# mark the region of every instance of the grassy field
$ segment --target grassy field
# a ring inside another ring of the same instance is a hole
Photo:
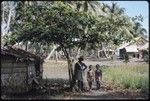
[[[68,73],[67,62],[65,61],[58,61],[60,62],[52,61],[45,61],[45,63],[43,65],[44,68],[43,69],[44,73],[43,71],[43,78],[51,78],[52,79],[57,78],[58,79],[59,78],[64,79],[68,79],[69,78]]]
[[[135,90],[139,89],[143,91],[144,92],[148,92],[149,88],[149,68],[147,64],[143,64],[133,65],[130,64],[129,66],[128,64],[126,65],[119,66],[107,68],[103,68],[103,80],[114,86],[124,89],[130,89]]]
[[[148,92],[149,86],[149,67],[147,63],[143,62],[139,63],[140,62],[131,62],[127,64],[126,64],[122,62],[112,62],[108,61],[108,63],[106,62],[99,62],[101,63],[94,61],[95,62],[90,61],[86,61],[84,62],[88,65],[92,64],[94,67],[96,64],[100,64],[102,66],[103,76],[103,81],[106,82],[111,85],[117,88],[121,89],[142,90],[144,92]],[[46,61],[44,64],[44,71],[43,76],[44,78],[57,79],[62,79],[67,80],[69,78],[68,75],[67,62],[65,61],[58,61],[60,62],[52,61]],[[106,67],[102,65],[107,65],[109,63],[113,64],[112,66],[110,65],[107,67]]]

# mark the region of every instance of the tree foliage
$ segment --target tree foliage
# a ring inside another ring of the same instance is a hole
[[[18,9],[20,8],[20,9],[16,15],[15,22],[11,25],[11,29],[13,33],[11,36],[10,41],[11,42],[16,43],[14,42],[27,41],[45,43],[51,43],[58,44],[62,47],[68,48],[72,48],[76,46],[82,48],[83,50],[88,42],[93,48],[98,44],[102,42],[105,43],[112,43],[116,45],[120,44],[124,41],[130,41],[134,36],[135,38],[136,34],[135,30],[138,30],[137,26],[134,27],[134,24],[128,16],[124,14],[124,8],[120,8],[116,3],[112,3],[112,6],[104,5],[103,6],[103,11],[107,14],[104,16],[100,15],[98,16],[94,16],[89,14],[89,12],[84,11],[89,9],[85,7],[86,4],[89,5],[93,3],[89,2],[77,2],[77,7],[80,3],[85,6],[83,11],[78,12],[78,10],[72,8],[68,3],[58,1],[56,2],[52,2],[49,6],[45,4],[23,5],[23,2],[18,3]],[[140,30],[144,32],[144,29]],[[19,7],[23,6],[22,8]]]
[[[31,6],[29,5],[24,8],[24,10],[21,15],[22,15],[21,20],[16,18],[17,21],[12,25],[14,29],[13,30],[13,35],[17,36],[16,39],[16,41],[22,41],[41,42],[45,42],[59,44],[59,45],[67,48],[74,47],[74,45],[79,45],[85,42],[86,40],[86,36],[84,32],[85,27],[86,27],[88,24],[90,28],[94,23],[94,18],[86,13],[84,12],[80,12],[80,13],[72,9],[71,7],[60,2],[50,7],[45,6],[43,5]],[[76,39],[80,39],[80,41],[76,41]]]

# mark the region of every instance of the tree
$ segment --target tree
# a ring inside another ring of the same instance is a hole
[[[144,28],[143,27],[140,22],[143,22],[143,18],[142,15],[138,15],[140,16],[136,16],[131,18],[134,24],[134,27],[132,32],[135,37],[141,36],[142,37],[147,38],[146,34],[147,32],[148,31]]]
[[[15,8],[17,5],[17,3],[13,1],[9,2],[10,1],[3,1],[1,4],[2,8],[1,9],[2,13],[1,17],[2,19],[1,28],[2,30],[1,31],[2,37],[2,41],[1,41],[3,46],[4,44],[3,43],[5,43],[6,39],[5,40],[5,36],[11,32],[10,29],[10,24],[13,19],[14,21],[15,13]]]
[[[94,18],[86,13],[84,12],[78,12],[74,10],[69,6],[61,2],[59,2],[50,7],[49,7],[42,5],[33,6],[31,5],[27,5],[22,12],[22,17],[20,17],[21,21],[20,23],[17,19],[16,22],[15,22],[12,27],[14,28],[11,38],[13,36],[15,36],[15,41],[21,41],[28,42],[26,41],[41,43],[53,43],[59,45],[60,48],[64,53],[67,59],[68,65],[69,77],[70,85],[73,86],[71,85],[73,73],[71,66],[72,65],[71,61],[71,58],[69,50],[74,47],[76,46],[78,47],[79,46],[83,49],[87,39],[86,35],[84,31],[87,25],[95,24],[94,19]],[[78,41],[74,40],[76,39],[80,39]],[[89,27],[90,28],[92,26],[89,26]],[[18,28],[21,27],[23,28]]]
[[[133,24],[131,22],[129,17],[124,14],[124,8],[120,8],[117,4],[118,3],[112,3],[112,5],[110,6],[106,4],[103,4],[103,9],[101,9],[105,12],[105,16],[101,15],[99,17],[101,21],[98,25],[98,29],[100,33],[104,33],[101,35],[105,36],[100,43],[101,50],[106,50],[114,47],[114,51],[118,45],[125,41],[130,41],[133,37],[132,33],[129,32],[133,29]],[[106,57],[109,57],[106,54],[106,52],[104,51]]]
[[[2,4],[2,24],[1,22],[2,27],[1,25],[2,31],[2,35],[4,35],[8,33],[9,31],[10,23],[13,18],[14,18],[15,14],[15,7],[18,5],[16,4],[18,3],[14,2],[3,1]]]

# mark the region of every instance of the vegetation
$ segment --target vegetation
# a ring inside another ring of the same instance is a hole
[[[140,89],[144,92],[148,93],[149,85],[149,77],[148,72],[149,74],[149,69],[147,64],[135,65],[133,65],[129,64],[131,65],[125,64],[127,65],[118,66],[114,67],[106,68],[103,69],[104,73],[104,81],[108,81],[111,85],[115,86],[120,87],[123,89],[134,89],[132,90]]]
[[[98,7],[101,9],[101,14],[91,14],[89,7],[92,7],[92,10],[95,10],[94,5],[98,4],[94,1],[80,2],[69,3],[58,1],[51,2],[47,3],[45,2],[41,3],[35,2],[28,2],[18,1],[16,9],[16,15],[10,25],[10,30],[12,34],[5,36],[7,43],[13,45],[22,42],[26,45],[26,50],[29,42],[30,43],[35,46],[36,52],[38,55],[40,49],[44,46],[48,49],[48,45],[54,44],[59,46],[56,50],[62,50],[66,57],[68,64],[69,77],[70,85],[73,77],[72,66],[71,54],[71,50],[76,47],[83,49],[88,48],[92,49],[97,48],[103,49],[107,47],[114,46],[119,45],[123,42],[130,41],[137,36],[132,34],[136,34],[134,30],[135,24],[130,17],[124,14],[124,9],[120,8],[118,5],[113,3],[112,6],[104,5],[102,7]],[[70,4],[78,4],[74,5],[70,6]]]

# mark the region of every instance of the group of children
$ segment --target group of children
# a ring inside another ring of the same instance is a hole
[[[89,69],[87,73],[87,79],[89,86],[89,90],[93,89],[92,88],[92,84],[94,81],[95,80],[97,88],[98,89],[100,89],[100,83],[102,79],[102,72],[100,68],[100,65],[97,64],[96,66],[96,70],[94,72],[92,64],[91,66],[90,64]]]

